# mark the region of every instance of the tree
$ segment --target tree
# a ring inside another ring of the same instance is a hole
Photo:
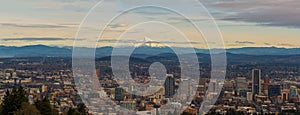
[[[187,112],[184,112],[180,115],[191,115],[191,114]]]
[[[25,89],[21,86],[17,88],[15,87],[10,91],[11,90],[7,90],[3,99],[3,102],[0,107],[0,114],[3,115],[41,115],[39,114],[48,115],[57,115],[59,114],[57,110],[56,110],[52,107],[48,98],[47,97],[45,98],[41,101],[37,101],[35,104],[35,106],[30,104],[29,104]]]
[[[86,106],[84,105],[86,104],[80,103],[77,105],[78,111],[81,115],[87,115],[88,114],[88,110]]]
[[[24,103],[28,103],[28,98],[27,98],[25,89],[23,87],[19,87],[18,89],[15,87],[13,87],[12,91],[7,90],[5,95],[3,99],[2,108],[1,114],[8,115],[12,115],[14,111],[16,111],[21,108],[23,102]]]
[[[35,105],[38,110],[39,110],[42,115],[57,115],[59,114],[57,110],[56,110],[51,106],[50,101],[48,98],[49,97],[45,97],[42,101],[39,101],[35,102]]]
[[[70,108],[67,113],[67,115],[80,115],[80,114],[76,109],[72,108]]]
[[[28,102],[28,97],[27,97],[25,89],[21,86],[20,86],[17,91],[17,102],[22,102],[20,103],[19,103],[19,107],[21,107],[23,102]]]
[[[8,90],[7,90],[3,99],[3,104],[2,102],[3,106],[2,108],[4,109],[1,111],[1,114],[5,115],[12,114],[11,112],[16,111],[14,110],[18,110],[17,109],[13,104],[10,91]]]
[[[68,115],[88,115],[88,110],[86,106],[82,103],[80,103],[78,104],[76,109],[74,108],[70,108],[67,114]]]
[[[14,115],[41,115],[41,114],[37,108],[35,106],[28,103],[23,103],[21,107],[22,108],[14,112]]]

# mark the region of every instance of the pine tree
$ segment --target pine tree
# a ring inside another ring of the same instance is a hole
[[[78,111],[75,110],[77,109],[71,108],[70,108],[67,113],[67,115],[80,115]]]
[[[42,115],[57,115],[59,114],[57,110],[56,110],[51,106],[50,101],[48,98],[49,97],[45,97],[42,101],[39,101],[35,102],[35,105],[38,110],[39,110]]]
[[[88,115],[88,111],[86,107],[83,103],[79,103],[77,106],[77,109],[71,108],[69,109],[67,115]]]
[[[16,110],[18,109],[14,106],[13,105],[10,91],[8,90],[7,90],[5,95],[3,99],[3,104],[2,102],[3,106],[2,108],[4,109],[0,112],[2,113],[0,114],[7,115],[11,112]]]
[[[78,111],[81,115],[87,115],[88,113],[87,107],[84,105],[86,104],[80,103],[77,105]]]
[[[18,87],[20,88],[13,87],[12,91],[7,90],[5,95],[3,99],[2,108],[1,114],[8,115],[14,114],[12,113],[15,111],[16,111],[22,107],[22,103],[28,103],[28,98],[27,98],[25,89],[22,87]]]
[[[21,107],[22,108],[14,112],[14,115],[41,115],[39,111],[35,106],[28,103],[23,103]]]
[[[16,99],[19,99],[16,101],[21,102],[20,104],[22,104],[23,101],[24,102],[28,102],[28,97],[27,97],[25,89],[21,86],[22,87],[19,87],[17,91],[17,95],[20,96]]]

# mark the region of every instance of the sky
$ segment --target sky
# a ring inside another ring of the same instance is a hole
[[[269,47],[274,46],[278,47],[293,48],[300,47],[300,41],[298,37],[300,32],[300,0],[199,0],[208,10],[214,20],[219,28],[226,48],[253,47]],[[3,0],[0,6],[0,45],[11,46],[18,46],[42,44],[52,46],[72,46],[81,23],[89,11],[101,0]],[[92,34],[97,32],[100,36],[101,28],[105,27],[105,19],[115,13],[123,14],[119,18],[112,21],[106,28],[98,43],[98,47],[114,45],[119,36],[123,45],[135,45],[143,41],[144,36],[158,42],[170,43],[174,46],[179,46],[186,47],[189,42],[193,47],[202,48],[206,48],[207,46],[201,34],[196,32],[191,24],[186,20],[171,12],[156,8],[144,8],[136,9],[130,12],[123,12],[122,9],[133,4],[142,4],[145,0],[105,0],[107,4],[102,8],[95,8],[94,12],[98,13],[87,27]],[[210,17],[201,16],[202,11],[197,10],[200,6],[193,4],[195,0],[165,0],[164,2],[174,9],[185,12],[185,15],[189,16],[191,20],[204,28],[208,26],[205,20]],[[169,23],[150,22],[158,19]],[[90,38],[83,38],[78,40],[82,40],[98,39],[92,37]],[[145,23],[134,25],[135,22],[142,22],[149,21]],[[181,28],[177,32],[176,27]]]

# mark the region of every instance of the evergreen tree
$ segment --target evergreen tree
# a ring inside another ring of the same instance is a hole
[[[78,110],[81,115],[87,115],[88,114],[88,110],[86,106],[84,105],[86,104],[80,103],[77,105]]]
[[[6,115],[7,115],[13,111],[17,110],[17,108],[13,105],[10,91],[8,90],[7,90],[3,99],[3,104],[2,102],[3,107],[2,105],[3,111],[2,109],[1,114]]]
[[[183,112],[183,113],[180,114],[182,115],[191,115],[191,114],[187,112]]]
[[[17,97],[17,102],[22,102],[18,104],[21,104],[24,102],[28,102],[28,97],[27,97],[25,89],[21,86],[21,87],[18,88],[17,93],[18,99]],[[19,106],[21,107],[22,105]]]
[[[12,115],[14,111],[16,111],[21,108],[23,102],[24,103],[28,103],[28,98],[27,98],[25,89],[23,87],[19,87],[18,89],[15,87],[13,87],[12,91],[7,90],[5,95],[3,99],[2,108],[1,114],[6,115]]]
[[[84,104],[83,103],[79,103],[81,104],[78,104],[76,109],[72,108],[70,108],[67,114],[68,115],[88,115],[88,110]]]
[[[38,110],[39,110],[42,115],[57,115],[59,114],[57,110],[56,110],[51,106],[50,101],[48,98],[49,97],[45,97],[42,101],[39,101],[35,102],[35,105]]]
[[[35,106],[28,103],[23,103],[21,107],[22,108],[14,112],[14,115],[41,115],[39,111]]]
[[[80,114],[76,109],[72,108],[70,108],[67,113],[67,115],[80,115]]]

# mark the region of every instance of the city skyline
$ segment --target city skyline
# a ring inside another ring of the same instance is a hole
[[[276,115],[281,114],[300,115],[300,42],[298,37],[300,33],[300,23],[299,0],[158,0],[5,0],[0,6],[0,115],[20,114],[27,115],[120,115],[235,115]]]
[[[197,82],[187,79],[183,79],[180,75],[180,68],[171,57],[168,56],[157,60],[164,62],[170,62],[166,68],[170,72],[165,76],[169,76],[162,87],[156,93],[145,96],[134,95],[129,92],[136,92],[136,87],[128,88],[120,87],[114,79],[112,71],[110,71],[109,60],[103,59],[96,60],[96,75],[99,81],[103,86],[103,90],[90,93],[88,92],[93,89],[88,88],[78,92],[78,85],[74,84],[77,79],[72,73],[71,60],[70,58],[56,57],[30,57],[0,58],[1,65],[0,76],[1,82],[0,97],[4,103],[9,103],[4,98],[10,95],[5,92],[19,87],[24,88],[29,101],[24,100],[33,108],[23,110],[32,110],[36,107],[41,114],[46,114],[35,103],[48,97],[48,103],[52,104],[55,108],[55,112],[66,115],[81,104],[83,99],[87,99],[92,103],[84,103],[88,110],[83,113],[97,114],[100,113],[123,114],[125,109],[129,109],[125,113],[130,114],[148,114],[158,113],[162,114],[182,112],[189,115],[196,115],[201,111],[201,107],[206,95],[210,99],[216,95],[215,91],[221,89],[221,93],[218,96],[217,102],[211,105],[211,110],[203,113],[208,115],[216,113],[224,114],[230,112],[245,114],[283,114],[292,113],[299,114],[300,106],[299,107],[300,91],[300,74],[299,69],[294,69],[300,67],[299,63],[290,62],[282,63],[271,58],[269,58],[274,56],[265,57],[271,62],[261,62],[236,60],[236,62],[229,63],[225,82],[219,82],[209,78],[211,77],[208,62],[201,63],[201,73],[199,82]],[[142,83],[147,83],[151,77],[156,83],[164,81],[156,78],[158,77],[152,77],[145,71],[152,64],[138,59],[133,59],[131,71],[133,72],[132,77],[135,81]],[[17,112],[16,109],[12,110],[5,109],[1,113],[10,112]],[[172,109],[164,109],[165,104],[170,104]],[[160,87],[156,84],[150,86],[152,90]],[[83,80],[82,82],[88,84],[94,84],[89,80]],[[189,94],[195,94],[194,98],[185,98]],[[186,100],[191,100],[188,106],[183,106]],[[188,86],[195,83],[197,83],[195,89]],[[172,97],[172,95],[176,95],[180,97],[179,99]],[[106,96],[112,103],[105,100]],[[183,107],[179,112],[177,107]],[[237,58],[229,58],[233,61]],[[112,104],[118,104],[115,106],[109,106]],[[207,89],[212,87],[212,91]],[[261,58],[255,58],[256,61]],[[46,108],[51,109],[51,107]]]

